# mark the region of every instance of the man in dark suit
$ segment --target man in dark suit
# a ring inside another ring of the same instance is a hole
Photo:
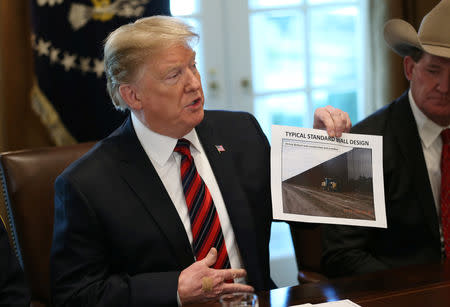
[[[51,279],[54,305],[81,306],[171,306],[217,298],[224,293],[268,289],[274,286],[270,278],[268,245],[272,220],[269,170],[270,150],[268,142],[254,117],[246,113],[203,110],[204,98],[191,41],[197,37],[187,25],[173,17],[153,16],[121,27],[109,35],[105,45],[105,68],[109,93],[116,107],[130,110],[131,114],[124,124],[61,174],[56,180],[54,237],[51,254]],[[315,127],[328,129],[330,134],[339,134],[350,129],[348,114],[328,106],[315,112]]]
[[[385,26],[385,40],[394,51],[404,57],[404,69],[406,77],[410,82],[410,89],[397,99],[353,127],[352,133],[383,135],[383,165],[386,209],[388,229],[342,226],[326,226],[324,233],[324,247],[322,263],[325,272],[330,276],[339,276],[365,273],[400,266],[437,261],[446,257],[445,246],[449,242],[444,236],[449,217],[443,214],[446,210],[441,210],[441,192],[449,191],[447,186],[441,186],[441,155],[444,137],[450,123],[450,37],[447,31],[441,31],[450,27],[450,1],[446,0],[437,5],[423,20],[418,35],[411,25],[401,20],[391,20]]]
[[[10,246],[7,232],[3,220],[0,215],[0,306],[25,306],[29,305],[30,299],[29,289],[28,289],[23,271],[13,250]]]

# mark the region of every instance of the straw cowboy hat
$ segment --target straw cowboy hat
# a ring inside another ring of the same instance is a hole
[[[384,38],[388,45],[397,53],[402,56],[409,55],[412,49],[416,48],[424,51],[430,54],[441,57],[450,58],[450,0],[442,0],[423,18],[418,33],[417,33],[412,25],[405,21],[398,19],[389,20],[385,25],[384,30]]]

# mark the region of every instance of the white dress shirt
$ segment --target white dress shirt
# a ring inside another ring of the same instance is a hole
[[[181,155],[173,151],[177,143],[177,139],[158,134],[148,128],[132,113],[132,122],[138,138],[141,144],[164,185],[178,213],[183,224],[192,247],[193,239],[190,220],[182,186],[180,171]],[[243,268],[242,262],[236,242],[235,237],[222,195],[206,155],[196,133],[195,128],[183,137],[191,142],[190,150],[198,172],[207,186],[210,192],[219,217],[230,263],[231,268]],[[245,278],[239,278],[234,282],[245,283]]]
[[[450,127],[450,126],[444,127],[438,125],[427,117],[417,106],[412,95],[411,90],[409,90],[408,94],[411,107],[417,126],[425,159],[427,169],[431,185],[436,208],[437,213],[439,220],[439,225],[442,249],[444,240],[442,232],[440,199],[441,191],[441,169],[440,167],[442,148],[443,143],[440,134],[443,130]]]

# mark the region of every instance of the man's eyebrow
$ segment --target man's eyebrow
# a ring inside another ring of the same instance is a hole
[[[176,65],[172,65],[168,67],[167,68],[164,72],[165,74],[169,73],[173,71],[179,70],[182,65],[178,64],[174,64]]]
[[[180,70],[183,66],[185,64],[179,63],[175,63],[177,64],[169,65],[162,73],[162,75],[165,76],[175,71]],[[189,61],[190,62],[195,61],[196,57],[196,52],[194,51]]]
[[[431,66],[435,67],[440,68],[444,65],[443,64],[434,62],[430,62],[432,63],[429,63],[426,65],[430,67]]]
[[[196,60],[196,53],[194,50],[193,53],[190,59],[190,63],[191,62]]]
[[[429,68],[433,68],[440,69],[441,67],[441,65],[439,64],[434,63],[430,63],[426,66]]]
[[[164,77],[173,72],[176,71],[180,70],[182,66],[182,65],[178,63],[176,64],[170,65],[162,72],[162,76]]]

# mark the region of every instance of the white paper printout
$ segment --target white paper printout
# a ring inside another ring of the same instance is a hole
[[[271,181],[273,212],[274,219],[289,221],[351,225],[387,228],[385,209],[383,173],[382,148],[382,136],[344,133],[341,138],[329,137],[326,131],[314,129],[272,125],[271,159]]]

